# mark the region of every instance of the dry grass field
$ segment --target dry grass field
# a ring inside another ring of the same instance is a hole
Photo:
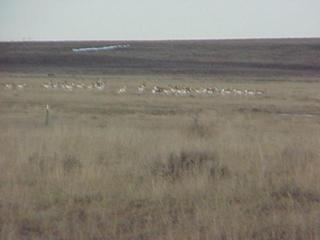
[[[134,58],[121,75],[121,63],[103,72],[102,59],[124,53],[111,52],[80,56],[86,64],[91,58],[98,62],[99,69],[81,65],[67,66],[71,62],[57,66],[53,60],[56,56],[49,56],[47,60],[34,53],[24,52],[18,46],[10,52],[11,47],[3,43],[0,47],[4,53],[0,59],[0,239],[97,240],[188,239],[192,240],[279,239],[291,240],[320,239],[320,40],[310,40],[313,50],[308,52],[304,42],[299,40],[287,55],[280,55],[274,60],[263,57],[271,52],[258,50],[268,44],[291,47],[289,43],[246,42],[250,48],[245,55],[238,56],[239,49],[245,53],[244,49],[233,42],[205,43],[206,48],[198,50],[200,55],[211,61],[208,50],[217,48],[221,45],[234,50],[234,57],[230,49],[219,53],[224,59],[235,59],[239,64],[222,63],[216,68],[220,71],[201,71],[210,67],[200,64],[183,74],[188,65],[180,58],[166,74],[165,58],[149,68],[141,63],[134,66]],[[264,94],[259,96],[177,96],[155,95],[150,92],[154,85],[167,86],[171,84],[195,87],[210,87],[264,90]],[[80,82],[89,83],[100,79],[107,84],[103,91],[88,91],[79,89],[72,91],[43,89],[42,84],[51,80],[62,82]],[[2,86],[7,83],[28,84],[24,89],[6,89]],[[139,95],[136,87],[144,82],[147,86],[146,92]],[[126,94],[118,94],[117,90],[126,84],[127,90]],[[46,104],[50,105],[50,116],[46,124]],[[305,54],[295,60],[296,50]],[[23,61],[32,55],[35,60],[29,63]],[[155,48],[159,45],[169,43],[147,43]],[[250,66],[242,61],[247,58],[253,62]],[[173,62],[177,56],[173,52],[170,58]]]

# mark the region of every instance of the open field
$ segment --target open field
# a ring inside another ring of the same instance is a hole
[[[87,43],[1,43],[0,70],[0,170],[0,239],[102,239],[222,239],[320,239],[320,40],[268,40],[185,42],[129,42],[132,49],[72,55],[70,48],[107,45]],[[190,94],[183,96],[150,93],[154,85],[165,87],[171,85],[187,86],[193,89],[215,87],[219,89],[254,89],[263,91],[262,95],[249,96],[239,95],[200,95]],[[100,80],[106,84],[103,90],[82,90],[45,89],[43,85],[51,81],[88,84]],[[28,84],[22,89],[5,89],[5,84]],[[146,91],[138,95],[137,87],[146,82]],[[118,95],[118,90],[127,85],[127,92]],[[46,123],[46,104],[50,105],[50,113]]]

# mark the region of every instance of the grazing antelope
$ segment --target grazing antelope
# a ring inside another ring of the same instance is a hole
[[[46,89],[49,89],[54,88],[54,89],[58,88],[58,84],[53,82],[54,81],[50,80],[50,83],[46,83],[42,84],[42,87]]]
[[[51,85],[49,84],[42,84],[42,87],[46,89],[50,89],[51,87]]]
[[[12,84],[5,84],[5,88],[8,89],[13,89],[14,85]]]
[[[255,95],[255,91],[245,89],[247,90],[244,91],[245,95],[254,96]]]
[[[179,96],[181,96],[191,93],[191,88],[189,87],[184,87],[180,88],[177,86],[173,86],[175,87],[170,87],[170,90],[172,94]]]
[[[256,93],[258,95],[263,95],[264,93],[265,92],[261,90],[257,90]]]
[[[59,88],[59,84],[57,83],[53,83],[52,81],[51,86],[53,89],[58,89]]]
[[[125,85],[124,87],[119,89],[118,92],[119,94],[123,94],[127,92],[127,88]]]
[[[146,84],[144,82],[142,85],[138,86],[138,92],[139,94],[143,94],[144,93],[146,88]]]
[[[94,88],[94,84],[88,84],[86,87],[86,89],[91,90]]]
[[[221,93],[222,96],[228,95],[232,93],[232,91],[228,89],[221,89],[220,93]]]
[[[201,93],[210,95],[214,95],[214,94],[216,90],[215,88],[207,88],[203,89]]]
[[[243,91],[238,89],[234,89],[232,90],[234,94],[235,95],[243,95]]]
[[[193,90],[195,93],[201,95],[199,94],[203,94],[207,91],[203,88],[194,88]]]
[[[176,95],[183,96],[187,94],[187,93],[186,89],[179,89],[176,91]]]
[[[215,91],[213,88],[207,88],[206,91],[207,94],[213,95]]]
[[[155,85],[151,90],[152,94],[159,95],[167,95],[184,96],[203,95],[219,95],[224,96],[228,95],[235,96],[256,96],[265,94],[265,92],[261,90],[249,89],[242,90],[237,88],[219,89],[215,87],[203,88],[204,87],[198,88],[188,87],[186,86],[168,85],[168,87],[161,87]],[[69,91],[73,91],[75,89],[82,89],[93,90],[91,89],[103,90],[105,87],[105,83],[100,79],[94,82],[88,84],[82,83],[77,83],[64,81],[60,82],[54,82],[51,78],[48,83],[42,83],[41,86],[45,89],[61,89]],[[1,86],[5,89],[22,90],[29,86],[25,83],[21,84],[9,83],[1,83],[0,87]],[[143,94],[146,90],[146,84],[144,83],[137,87],[138,94]],[[117,91],[117,93],[122,94],[127,93],[127,86],[124,86]]]
[[[103,83],[101,79],[100,79],[94,83],[94,85],[95,89],[99,90],[103,90],[105,88],[105,84]]]
[[[95,85],[95,89],[100,90],[104,90],[105,86],[106,85]]]
[[[71,83],[73,84],[69,84],[65,81],[62,85],[62,88],[66,90],[71,91],[73,90],[73,85],[75,84]]]
[[[163,93],[167,95],[170,95],[171,93],[170,89],[166,88],[163,88]]]
[[[189,87],[184,87],[182,88],[177,90],[176,94],[181,96],[185,96],[186,95],[191,94],[191,88]]]
[[[168,88],[161,87],[157,86],[154,86],[152,90],[153,95],[154,94],[157,94],[158,95],[163,93],[167,95],[170,95],[171,94],[171,90]]]
[[[163,90],[163,89],[157,86],[154,86],[152,90],[152,94],[159,94],[164,91]]]
[[[85,87],[86,86],[82,83],[78,84],[77,83],[75,87],[79,89],[84,89]]]
[[[176,95],[179,88],[177,86],[171,87],[173,86],[169,86],[169,88],[172,94]]]
[[[187,94],[191,94],[193,90],[191,87],[185,87],[185,90]]]
[[[18,84],[16,85],[17,89],[22,90],[23,89],[28,85],[26,84]]]

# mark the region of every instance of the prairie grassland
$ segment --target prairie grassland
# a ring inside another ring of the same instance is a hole
[[[139,95],[133,93],[136,86],[145,80],[149,87],[156,83],[163,85],[170,83],[170,76],[149,77],[105,77],[109,88],[106,92],[91,92],[77,91],[69,93],[61,91],[48,91],[38,88],[40,82],[46,81],[43,77],[8,75],[2,74],[0,82],[28,82],[30,87],[22,91],[0,91],[0,239],[209,239],[320,239],[320,102],[319,83],[291,82],[245,82],[239,83],[220,80],[182,78],[174,81],[188,85],[212,85],[220,87],[248,87],[265,90],[267,95],[256,97],[187,97]],[[51,105],[50,126],[45,126],[45,104]],[[129,93],[120,97],[114,92],[124,84],[128,85]]]

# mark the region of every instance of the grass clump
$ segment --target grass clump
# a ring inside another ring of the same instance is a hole
[[[229,176],[230,172],[229,168],[220,163],[217,154],[211,152],[191,150],[183,150],[178,153],[170,153],[167,158],[164,162],[157,162],[153,168],[153,173],[155,174],[171,180],[177,180],[185,176],[195,175],[202,174],[215,178],[219,178]]]

